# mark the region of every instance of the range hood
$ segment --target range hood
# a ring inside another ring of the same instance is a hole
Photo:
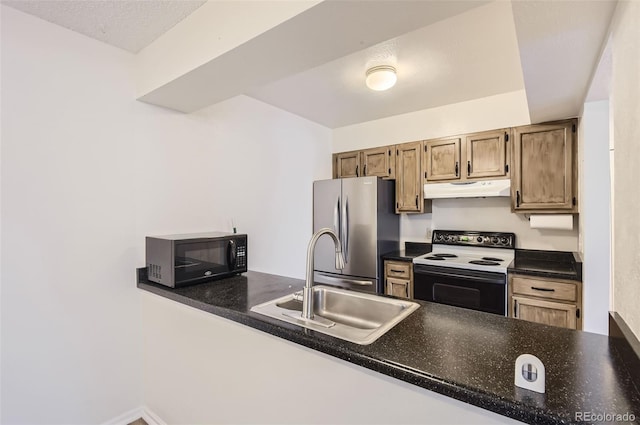
[[[437,183],[424,185],[424,195],[425,199],[451,198],[488,197],[510,197],[510,179],[502,179],[500,180],[490,180],[459,183]]]

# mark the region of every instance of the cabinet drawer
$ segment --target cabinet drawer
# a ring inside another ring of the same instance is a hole
[[[519,277],[512,277],[511,281],[513,293],[550,299],[577,302],[577,289],[576,284],[572,283]]]
[[[411,275],[412,267],[412,263],[408,262],[386,261],[385,264],[385,276],[389,277],[404,278],[410,279]]]

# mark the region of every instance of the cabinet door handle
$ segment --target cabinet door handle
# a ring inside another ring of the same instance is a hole
[[[356,177],[359,177],[359,166],[356,166]]]
[[[555,292],[555,289],[551,288],[542,288],[531,286],[531,288],[532,290],[548,292]]]
[[[363,167],[363,176],[366,176],[367,174],[366,170],[367,168],[366,163]]]
[[[471,165],[470,161],[468,161],[467,166],[467,175],[470,176],[471,170]]]
[[[459,164],[457,161],[455,164],[455,176],[457,177],[459,174]]]
[[[418,203],[419,196],[417,194],[416,196],[416,208],[419,208]]]
[[[517,301],[518,300],[514,300],[514,317],[517,318],[518,318],[518,312],[517,305],[518,307]]]
[[[516,207],[519,207],[520,201],[520,194],[518,189],[516,192]]]
[[[399,273],[403,273],[403,270],[390,269],[390,272]]]

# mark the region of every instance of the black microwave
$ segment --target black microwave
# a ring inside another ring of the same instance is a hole
[[[218,232],[167,235],[146,237],[146,261],[148,280],[154,282],[174,288],[226,277],[247,271],[247,235]]]

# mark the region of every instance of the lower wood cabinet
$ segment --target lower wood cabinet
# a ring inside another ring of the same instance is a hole
[[[413,298],[413,262],[395,261],[387,260],[384,264],[385,275],[384,278],[385,294],[405,298]]]
[[[520,319],[544,324],[572,329],[582,329],[582,299],[581,282],[565,280],[558,280],[539,277],[532,277],[509,275],[510,316]]]

